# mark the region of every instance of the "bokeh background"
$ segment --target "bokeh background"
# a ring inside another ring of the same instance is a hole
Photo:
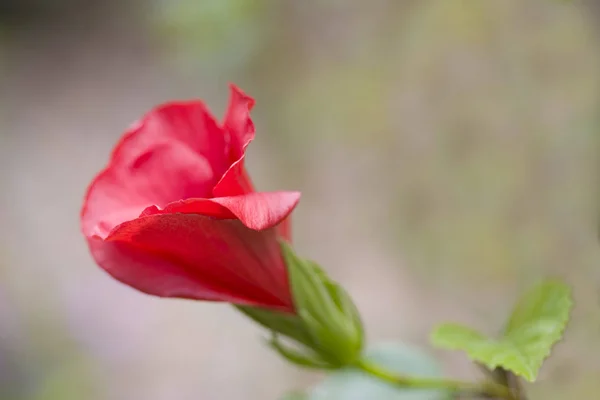
[[[258,135],[249,152],[249,168],[260,189],[300,189],[304,196],[294,216],[296,245],[301,253],[318,261],[353,294],[364,316],[371,341],[396,340],[426,346],[428,333],[437,322],[451,320],[468,323],[491,335],[499,331],[516,295],[546,276],[562,277],[575,287],[576,309],[566,337],[544,367],[538,384],[529,387],[532,400],[596,398],[600,388],[600,251],[597,238],[598,190],[600,163],[600,8],[597,2],[546,0],[202,0],[1,0],[0,5],[0,400],[121,400],[276,399],[290,389],[308,387],[321,377],[286,365],[259,341],[263,333],[227,306],[148,297],[115,282],[93,264],[79,230],[78,215],[86,185],[106,162],[111,148],[127,126],[155,104],[174,99],[202,97],[221,116],[228,98],[227,82],[235,82],[258,100],[254,115]],[[470,378],[478,374],[462,354],[435,351],[450,376]]]

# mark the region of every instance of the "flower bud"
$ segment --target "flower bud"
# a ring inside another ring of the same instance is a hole
[[[270,310],[243,306],[238,308],[253,320],[270,329],[273,335],[269,343],[276,351],[290,361],[300,366],[324,369],[339,368],[350,364],[358,359],[363,349],[364,337],[363,327],[358,311],[347,292],[340,286],[331,280],[317,264],[298,257],[287,243],[283,242],[281,246],[287,268],[295,310],[295,314],[288,314]],[[292,339],[302,346],[298,350],[280,343],[279,334]]]

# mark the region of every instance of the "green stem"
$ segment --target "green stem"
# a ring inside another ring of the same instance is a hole
[[[356,363],[356,367],[370,375],[392,384],[407,388],[432,389],[442,389],[451,391],[457,393],[466,393],[480,395],[485,395],[494,398],[510,400],[517,400],[510,391],[508,387],[492,382],[475,383],[446,379],[411,377],[397,374],[365,360],[361,360]]]

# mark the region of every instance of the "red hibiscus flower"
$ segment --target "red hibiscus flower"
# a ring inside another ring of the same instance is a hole
[[[255,192],[244,167],[245,150],[256,134],[249,113],[255,101],[232,84],[230,102],[223,124],[218,124],[202,101],[169,103],[155,108],[126,132],[114,150],[107,167],[93,180],[87,192],[81,214],[81,227],[95,261],[114,278],[143,292],[157,296],[228,302],[236,304],[258,306],[290,312],[294,311],[287,273],[278,240],[282,238],[289,240],[289,215],[299,201],[299,192]]]

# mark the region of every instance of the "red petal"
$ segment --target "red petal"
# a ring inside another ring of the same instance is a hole
[[[227,302],[267,307],[293,312],[292,302],[285,265],[281,255],[276,232],[272,229],[259,232],[251,230],[234,220],[219,220],[193,214],[163,214],[145,217],[121,224],[105,241],[97,237],[88,239],[92,253],[97,263],[116,279],[139,290],[156,296]]]
[[[137,217],[144,208],[154,204],[162,207],[171,202],[188,197],[210,197],[212,189],[228,167],[224,133],[201,101],[171,103],[156,108],[145,116],[125,134],[113,152],[108,166],[97,176],[89,187],[81,214],[83,232],[89,236],[96,234],[105,237],[111,229],[120,223]]]
[[[245,195],[207,199],[188,199],[171,203],[162,210],[155,207],[149,207],[143,212],[142,216],[161,214],[171,214],[178,213],[203,215],[219,219],[239,219],[243,225],[253,230],[263,230],[275,227],[288,217],[300,200],[300,192],[253,192]]]
[[[229,169],[225,172],[213,191],[213,196],[217,197],[234,196],[248,193],[253,191],[253,185],[248,175],[245,170],[244,163],[245,151],[250,142],[254,139],[255,133],[255,128],[250,116],[250,112],[254,105],[254,99],[248,96],[236,86],[232,84],[230,86],[231,93],[229,105],[226,114],[223,125],[223,129],[228,133],[230,140],[230,149],[228,155],[230,163]]]
[[[238,160],[243,155],[248,144],[254,139],[255,133],[254,125],[250,117],[250,112],[255,103],[254,99],[246,94],[234,84],[230,84],[230,100],[223,124],[225,130],[229,132],[231,139],[231,162]]]
[[[90,186],[83,206],[81,218],[83,232],[87,236],[98,235],[104,238],[118,224],[137,218],[141,211],[152,204],[162,207],[174,201],[184,198],[205,196],[210,190],[214,181],[214,172],[204,158],[178,142],[158,143],[150,150],[130,159],[121,156],[118,162],[113,163],[96,177]]]
[[[290,243],[292,242],[292,238],[291,215],[290,215],[281,222],[277,227],[279,235]]]
[[[164,139],[181,142],[197,153],[205,157],[218,175],[223,174],[230,164],[227,159],[226,139],[224,133],[211,113],[202,101],[189,101],[168,103],[157,107],[145,115],[127,135],[131,135],[141,144],[137,147],[147,148]]]
[[[231,166],[216,185],[213,190],[213,197],[219,197],[234,196],[246,194],[254,191],[253,185],[244,167],[244,154],[243,156]]]

